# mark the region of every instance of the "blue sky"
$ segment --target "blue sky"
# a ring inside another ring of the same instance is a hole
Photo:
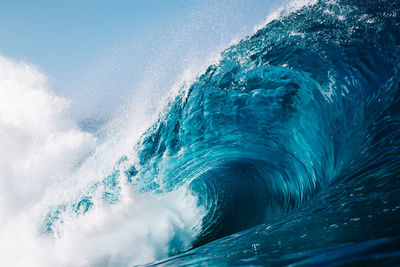
[[[195,68],[211,56],[227,47],[233,38],[241,38],[251,33],[254,26],[264,21],[267,15],[281,5],[283,1],[257,0],[206,0],[198,1],[190,0],[104,1],[43,1],[10,1],[0,0],[0,54],[9,58],[26,61],[35,64],[49,77],[53,90],[58,94],[71,100],[73,115],[79,119],[86,118],[109,118],[128,101],[132,101],[135,93],[142,90],[151,90],[158,97],[166,94],[188,66]]]

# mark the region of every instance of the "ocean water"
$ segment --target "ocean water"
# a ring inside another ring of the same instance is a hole
[[[0,58],[0,89],[12,87],[14,94],[0,90],[0,136],[4,143],[0,156],[1,223],[0,236],[1,266],[131,266],[140,264],[169,266],[288,265],[395,265],[400,263],[400,2],[385,0],[335,0],[331,1],[312,1],[272,17],[252,35],[223,51],[219,59],[191,82],[185,82],[171,94],[156,118],[142,118],[143,122],[127,127],[124,133],[112,133],[116,138],[107,138],[116,125],[112,123],[97,134],[82,131],[66,114],[67,101],[51,93],[45,77],[32,66]]]

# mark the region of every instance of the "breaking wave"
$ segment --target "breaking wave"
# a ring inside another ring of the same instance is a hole
[[[380,238],[396,238],[400,232],[395,223],[399,215],[399,189],[400,99],[399,82],[400,22],[398,1],[371,1],[340,0],[336,1],[320,1],[296,8],[270,20],[255,33],[224,51],[219,61],[211,66],[192,83],[184,83],[166,102],[165,106],[154,121],[149,120],[140,127],[127,128],[123,137],[104,139],[80,130],[68,115],[68,101],[51,93],[44,75],[30,65],[0,58],[0,157],[1,223],[0,236],[3,242],[0,249],[8,255],[0,260],[1,264],[28,265],[103,266],[140,264],[176,255],[194,248],[184,257],[179,255],[165,261],[174,265],[201,263],[195,259],[214,260],[216,264],[239,264],[244,257],[254,264],[271,262],[273,247],[259,246],[267,239],[266,235],[273,229],[271,243],[284,238],[288,245],[272,264],[294,262],[316,255],[292,256],[296,252]],[[361,221],[371,232],[361,235],[352,228],[312,246],[314,238],[329,234],[326,228],[309,229],[302,238],[308,236],[309,247],[303,247],[284,234],[309,224],[302,222],[306,217],[317,221],[326,218],[329,227],[342,229],[339,222]],[[354,195],[341,195],[337,188],[359,188],[357,204],[347,208],[355,217],[338,213],[334,219],[326,215],[336,212],[330,204],[351,203]],[[383,222],[389,232],[371,228],[372,222],[363,220],[362,214],[376,218],[386,198],[391,200],[391,213]],[[210,242],[223,237],[233,240],[230,247],[212,246],[224,241]],[[244,243],[252,252],[244,255]],[[206,246],[216,249],[211,255]],[[315,201],[320,197],[330,201]]]

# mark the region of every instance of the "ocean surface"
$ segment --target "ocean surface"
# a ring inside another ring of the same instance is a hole
[[[184,82],[169,97],[157,116],[141,132],[97,145],[96,140],[107,135],[107,131],[94,135],[84,131],[63,117],[63,100],[48,92],[40,74],[30,67],[1,58],[4,77],[25,76],[29,83],[21,84],[8,77],[9,84],[22,92],[16,99],[37,99],[32,111],[44,117],[39,124],[31,122],[30,117],[2,118],[3,140],[10,139],[5,153],[11,160],[0,163],[1,176],[16,177],[14,183],[2,181],[0,192],[4,198],[0,205],[2,227],[0,231],[2,257],[0,263],[21,266],[120,266],[149,265],[173,266],[288,265],[294,266],[381,265],[400,265],[400,0],[331,0],[312,2],[275,17],[250,36],[223,51],[220,59],[190,82]],[[30,142],[30,138],[36,138],[29,152],[17,149],[21,142]],[[49,177],[27,185],[24,180],[33,177]],[[18,126],[26,128],[27,123],[30,129],[16,138]],[[40,162],[51,162],[41,168]]]

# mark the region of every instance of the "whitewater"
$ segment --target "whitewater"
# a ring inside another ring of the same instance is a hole
[[[0,266],[131,266],[140,264],[183,265],[332,265],[374,263],[392,265],[400,262],[400,87],[400,3],[396,1],[329,0],[296,2],[271,14],[265,22],[255,27],[255,32],[224,50],[219,57],[187,79],[178,82],[155,114],[149,114],[136,105],[97,131],[85,132],[71,116],[69,100],[54,93],[46,76],[33,65],[0,56]]]

